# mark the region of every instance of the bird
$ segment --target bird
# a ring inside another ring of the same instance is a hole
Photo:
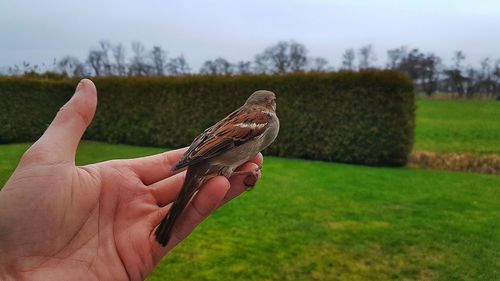
[[[244,181],[245,186],[252,187],[257,179],[257,172],[261,170],[259,166],[255,171],[234,171],[237,167],[250,160],[267,147],[276,139],[279,131],[279,120],[276,113],[276,96],[273,92],[265,90],[259,90],[251,94],[243,105],[196,137],[181,158],[171,169],[173,173],[187,168],[185,180],[177,197],[166,215],[160,223],[155,232],[156,239],[163,247],[168,244],[175,224],[195,192],[209,179],[219,175],[229,178],[234,175],[252,175],[250,182]]]

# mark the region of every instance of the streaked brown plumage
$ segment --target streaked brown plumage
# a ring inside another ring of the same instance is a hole
[[[203,183],[214,176],[221,175],[229,178],[237,167],[250,160],[274,141],[279,131],[279,121],[276,115],[275,94],[269,91],[260,90],[253,93],[247,100],[243,106],[239,108],[195,138],[191,145],[178,163],[171,170],[176,171],[187,167],[187,172],[184,184],[177,198],[166,216],[155,231],[156,240],[165,247],[168,243],[175,223],[193,195]]]

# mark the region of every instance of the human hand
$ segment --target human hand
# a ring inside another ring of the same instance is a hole
[[[177,223],[172,238],[166,247],[160,247],[153,234],[156,227],[168,211],[183,183],[185,172],[174,174],[169,170],[181,157],[185,149],[177,150],[137,159],[115,160],[83,166],[75,166],[76,149],[85,130],[93,118],[97,102],[96,88],[90,80],[83,79],[79,84],[73,97],[61,109],[42,137],[29,148],[21,159],[17,168],[0,192],[0,280],[22,279],[44,280],[142,280],[150,273],[165,254],[190,234],[195,227],[217,208],[245,191],[244,176],[234,176],[229,179],[219,176],[208,181],[193,198]],[[263,158],[260,153],[256,158],[242,166],[240,170],[251,171],[262,165]]]

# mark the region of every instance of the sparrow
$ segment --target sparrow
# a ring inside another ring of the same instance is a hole
[[[201,185],[211,178],[220,175],[228,178],[234,175],[253,175],[253,181],[245,182],[246,187],[254,186],[259,168],[254,171],[233,172],[236,168],[253,158],[272,143],[278,135],[279,127],[279,120],[276,114],[276,96],[272,91],[260,90],[255,92],[246,100],[245,104],[214,125],[208,128],[202,133],[196,137],[188,149],[178,162],[173,167],[171,171],[175,172],[187,167],[186,177],[182,187],[172,206],[155,231],[156,240],[164,247],[168,244],[173,228],[191,198]]]

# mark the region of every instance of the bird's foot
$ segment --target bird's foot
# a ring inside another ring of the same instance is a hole
[[[231,175],[236,176],[246,175],[246,176],[243,182],[247,190],[248,190],[252,189],[255,185],[258,179],[259,173],[262,167],[260,165],[259,167],[253,170],[249,171],[239,171],[235,172]]]

